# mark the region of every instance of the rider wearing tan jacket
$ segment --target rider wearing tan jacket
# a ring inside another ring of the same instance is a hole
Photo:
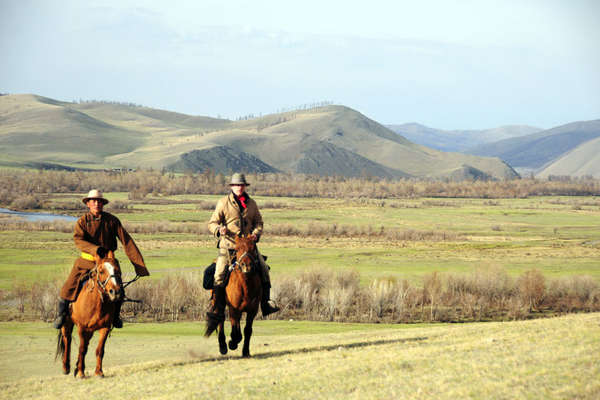
[[[220,320],[224,319],[225,295],[225,280],[227,269],[234,254],[235,242],[235,236],[251,235],[257,243],[263,231],[263,221],[256,202],[244,191],[248,185],[244,174],[237,173],[232,176],[230,185],[232,192],[219,200],[208,224],[208,229],[217,239],[218,254],[215,271],[213,295],[214,299],[211,308],[207,314],[209,318]],[[279,310],[270,300],[270,290],[271,286],[269,272],[269,268],[260,254],[257,250],[261,273],[263,292],[261,300],[261,308],[264,317]]]

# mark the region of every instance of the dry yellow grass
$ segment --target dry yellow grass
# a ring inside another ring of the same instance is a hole
[[[464,398],[487,399],[593,399],[600,397],[600,364],[598,358],[600,347],[600,314],[582,314],[557,318],[515,322],[420,326],[409,329],[399,326],[373,330],[358,329],[337,333],[312,334],[305,331],[299,334],[288,334],[293,330],[269,331],[270,320],[256,326],[252,359],[240,359],[238,355],[219,357],[215,337],[205,340],[199,336],[143,335],[127,336],[116,332],[109,341],[105,365],[106,379],[75,380],[72,376],[60,376],[60,365],[51,363],[48,354],[34,354],[14,359],[17,348],[35,340],[22,335],[1,335],[2,375],[0,398],[91,399],[171,398],[318,399],[342,398],[347,399],[447,399]],[[55,376],[45,376],[31,372],[30,378],[5,379],[8,370],[26,370],[35,364],[53,370]],[[93,368],[93,359],[87,365]]]

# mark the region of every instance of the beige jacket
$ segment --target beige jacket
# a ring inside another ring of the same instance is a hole
[[[256,202],[246,194],[247,199],[246,203],[247,207],[241,210],[234,197],[233,192],[219,200],[208,224],[208,229],[218,240],[217,247],[227,249],[231,249],[235,248],[235,236],[242,235],[253,234],[260,236],[263,231],[263,221]],[[228,230],[227,234],[221,237],[219,231],[219,226],[226,226]]]

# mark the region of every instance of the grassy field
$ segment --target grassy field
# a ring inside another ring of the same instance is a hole
[[[600,267],[597,262],[600,248],[600,199],[593,197],[547,197],[491,200],[477,199],[338,200],[334,199],[280,198],[257,197],[265,222],[265,234],[260,244],[262,252],[270,256],[273,278],[314,268],[337,270],[356,269],[365,283],[377,277],[392,276],[417,282],[425,275],[434,271],[460,273],[489,268],[502,269],[515,276],[532,269],[537,269],[550,278],[568,275],[588,275],[600,282]],[[197,207],[199,203],[214,204],[218,196],[179,196],[149,197],[145,200],[129,202],[129,212],[115,211],[125,225],[134,225],[147,233],[132,233],[143,253],[154,279],[176,270],[200,271],[215,258],[214,240],[207,234],[206,225],[212,211]],[[31,283],[35,280],[60,278],[65,276],[77,254],[71,234],[51,231],[32,232],[5,230],[0,232],[0,289],[8,289],[17,282]],[[387,236],[340,234],[345,226],[350,233],[370,226],[375,231],[415,232],[410,240],[390,240]],[[57,195],[49,198],[49,203],[58,206],[78,201],[79,195]],[[187,227],[190,233],[168,233],[152,226],[174,224]],[[301,235],[289,236],[284,234],[286,225],[300,228]],[[109,199],[126,201],[127,193],[107,193]],[[431,239],[431,233],[448,232],[448,240]],[[119,249],[117,257],[126,258]],[[125,272],[132,269],[125,262]]]
[[[0,397],[25,399],[136,398],[182,398],[315,399],[340,398],[363,399],[453,399],[457,398],[492,399],[597,399],[600,395],[600,367],[597,356],[600,349],[600,314],[581,314],[557,318],[515,322],[438,325],[385,325],[314,323],[294,321],[258,321],[251,349],[254,358],[243,360],[238,352],[223,357],[219,355],[215,336],[205,340],[200,334],[202,325],[198,323],[152,324],[127,324],[123,330],[114,332],[108,342],[104,365],[105,379],[75,380],[71,375],[63,377],[59,363],[54,363],[55,331],[43,323],[0,323]],[[94,361],[92,350],[88,354],[88,370],[93,372]]]
[[[204,340],[202,322],[126,324],[123,330],[112,332],[105,358],[106,380],[91,379],[80,381],[60,375],[61,366],[53,361],[57,333],[45,322],[0,322],[0,398],[197,398],[201,397],[232,398],[390,398],[591,399],[600,397],[598,353],[600,349],[600,314],[581,314],[527,321],[460,324],[347,324],[300,321],[256,321],[251,360],[241,359],[238,353],[220,357],[215,336]],[[516,276],[535,268],[548,278],[587,275],[599,282],[600,199],[593,197],[546,197],[522,199],[447,199],[357,200],[256,197],[265,219],[265,234],[259,246],[269,257],[274,283],[306,270],[356,270],[365,286],[375,278],[406,279],[418,285],[431,272],[457,273],[499,269]],[[155,281],[178,271],[200,273],[215,256],[214,240],[206,233],[206,224],[217,196],[148,196],[145,200],[128,201],[125,193],[107,193],[109,199],[128,202],[129,209],[114,211],[125,224],[137,230],[132,234],[143,253]],[[0,289],[6,293],[44,281],[63,282],[77,254],[69,229],[31,230],[5,229],[0,231]],[[48,212],[79,200],[79,195],[55,194],[47,198]],[[373,232],[414,232],[406,240],[361,233],[370,226]],[[93,349],[88,354],[88,372],[94,370]],[[300,233],[285,234],[287,225],[297,227]],[[167,232],[169,226],[184,228],[183,233]],[[427,232],[447,232],[446,240]],[[128,262],[122,262],[125,271],[133,271]],[[120,249],[116,255],[124,261],[125,256]]]

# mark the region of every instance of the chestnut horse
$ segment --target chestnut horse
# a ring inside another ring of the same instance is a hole
[[[120,300],[122,295],[121,282],[121,271],[112,251],[108,251],[107,258],[101,259],[96,255],[96,266],[92,269],[75,302],[71,303],[71,311],[58,334],[56,357],[62,356],[64,374],[68,374],[70,370],[70,360],[71,338],[74,325],[77,325],[79,333],[79,354],[73,376],[85,378],[85,358],[90,340],[96,330],[101,331],[96,352],[96,376],[103,377],[102,362],[104,354],[104,349],[108,335],[112,328],[116,302]]]
[[[231,327],[231,339],[229,343],[229,349],[236,350],[242,339],[241,326],[240,322],[242,313],[246,312],[246,323],[244,329],[244,342],[242,352],[242,357],[251,357],[249,348],[253,322],[258,311],[262,294],[262,284],[258,269],[259,268],[255,243],[250,237],[236,237],[236,260],[233,265],[226,288],[226,300]],[[221,354],[227,354],[227,347],[224,329],[224,320],[218,324],[218,341]],[[205,336],[209,337],[216,328],[207,321]]]

